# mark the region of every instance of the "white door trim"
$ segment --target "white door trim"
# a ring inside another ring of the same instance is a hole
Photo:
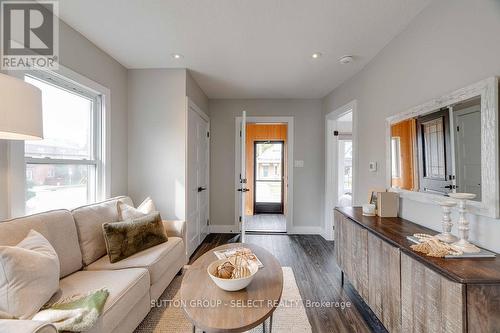
[[[358,118],[357,101],[353,100],[347,104],[326,114],[325,117],[325,176],[324,229],[324,238],[330,240],[334,240],[333,221],[333,213],[335,206],[338,201],[337,188],[337,176],[338,172],[336,163],[337,159],[337,140],[333,133],[335,129],[337,119],[352,110],[353,123],[352,133],[353,147],[353,169],[352,192],[352,198],[353,206],[357,201],[358,195],[357,190],[358,178],[359,174],[358,169]]]
[[[246,119],[247,123],[287,123],[287,172],[288,182],[285,182],[287,194],[287,203],[285,211],[286,225],[287,233],[294,234],[293,219],[293,159],[294,127],[294,117],[256,116],[247,116]],[[235,118],[235,167],[234,182],[235,222],[234,226],[235,230],[239,230],[239,196],[237,190],[239,186],[240,159],[241,149],[238,143],[240,139],[240,124],[243,119],[239,116]]]

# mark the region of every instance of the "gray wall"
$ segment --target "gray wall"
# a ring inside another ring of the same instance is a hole
[[[127,69],[102,50],[98,48],[83,36],[60,20],[60,60],[62,65],[110,89],[111,95],[111,196],[122,195],[127,193],[127,96]]]
[[[294,226],[322,226],[322,204],[324,188],[323,182],[324,162],[324,127],[321,100],[209,100],[211,123],[210,208],[210,220],[212,225],[234,225],[235,207],[234,197],[235,132],[235,118],[241,115],[242,110],[246,110],[248,116],[294,116],[294,160],[304,160],[305,164],[304,168],[294,168],[294,208],[293,212]]]
[[[364,198],[364,194],[371,188],[385,186],[385,118],[444,94],[494,75],[500,75],[500,1],[490,0],[471,1],[467,0],[443,0],[434,2],[420,13],[405,31],[388,44],[362,71],[336,89],[324,99],[324,111],[329,112],[355,99],[358,101],[359,115],[359,130],[360,136],[358,198]],[[471,238],[485,247],[500,252],[500,221],[482,217],[472,216],[471,221]],[[426,205],[404,199],[402,203],[402,216],[439,231],[441,214],[438,206]],[[380,167],[375,174],[368,171],[368,161],[377,161]]]
[[[194,103],[206,113],[209,114],[209,101],[203,90],[199,87],[197,83],[192,77],[189,70],[186,70],[186,95],[195,102]]]
[[[129,107],[128,120],[128,180],[129,194],[137,205],[146,197],[151,195],[163,217],[167,219],[184,219],[185,209],[185,157],[186,119],[185,115],[186,91],[186,69],[137,69],[128,71],[128,103]]]
[[[112,124],[111,137],[111,195],[127,194],[127,99],[126,95],[127,85],[127,69],[61,20],[60,22],[60,64],[110,89],[111,93],[111,120]],[[8,196],[6,184],[9,178],[7,171],[7,142],[0,139],[0,219],[7,217],[7,204]]]

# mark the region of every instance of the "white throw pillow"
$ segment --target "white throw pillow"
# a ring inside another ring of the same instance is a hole
[[[23,240],[15,246],[0,246],[0,311],[11,315],[20,319],[29,319],[40,310],[43,305],[58,291],[59,287],[60,264],[57,254],[49,241],[38,232],[31,230]]]
[[[123,201],[118,201],[117,205],[118,211],[118,216],[120,221],[142,217],[152,213],[156,211],[156,208],[153,201],[150,197],[148,197],[136,208],[135,208],[122,202]]]

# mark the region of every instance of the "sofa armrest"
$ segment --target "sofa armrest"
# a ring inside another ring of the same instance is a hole
[[[186,256],[185,261],[186,264],[188,262],[187,249],[186,225],[186,222],[181,220],[167,220],[169,221],[164,220],[163,223],[165,229],[168,237],[179,237],[183,240],[184,248],[184,252]]]
[[[5,332],[28,333],[58,333],[56,327],[52,324],[46,322],[29,320],[2,319],[4,320],[0,320],[0,332]]]
[[[186,241],[185,236],[186,238],[186,223],[185,221],[177,220],[167,220],[169,221],[164,220],[163,223],[168,237],[179,237]]]

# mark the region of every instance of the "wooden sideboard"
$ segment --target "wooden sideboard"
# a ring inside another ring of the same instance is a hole
[[[428,257],[412,250],[406,236],[418,233],[436,234],[435,231],[400,218],[384,218],[362,216],[361,208],[345,207],[335,209],[335,258],[343,274],[384,325],[389,332],[469,332],[473,333],[486,332],[500,332],[500,258],[476,259],[448,259]]]

